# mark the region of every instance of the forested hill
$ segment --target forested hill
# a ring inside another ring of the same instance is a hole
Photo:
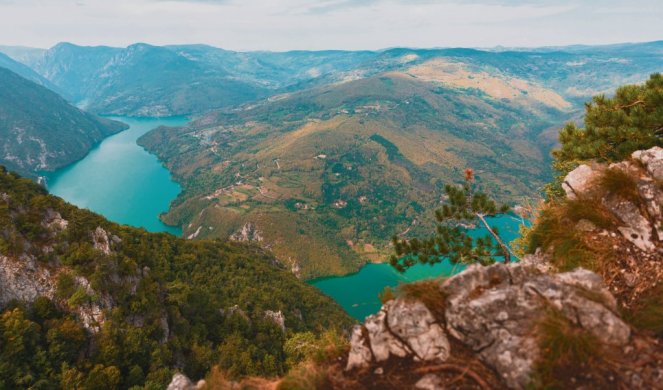
[[[93,145],[109,135],[116,133],[126,128],[125,124],[96,117],[74,107],[54,92],[23,77],[5,68],[0,67],[0,163],[25,175],[33,176],[39,171],[50,171],[67,165],[85,156]]]
[[[47,193],[43,188],[0,167],[0,354],[0,388],[64,388],[107,389],[139,387],[164,389],[176,369],[194,377],[202,376],[215,363],[232,375],[279,375],[287,370],[283,343],[295,332],[347,327],[353,322],[334,302],[281,268],[271,256],[256,248],[236,244],[206,241],[191,242],[163,233],[157,234],[109,222],[100,216],[77,208]]]

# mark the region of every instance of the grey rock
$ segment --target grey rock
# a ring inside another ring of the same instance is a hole
[[[107,255],[111,253],[110,243],[109,239],[108,234],[103,228],[97,227],[93,233],[93,241],[94,249],[98,250]]]
[[[651,251],[655,250],[655,245],[652,241],[652,227],[648,219],[644,217],[637,206],[633,202],[621,199],[615,196],[609,196],[604,198],[603,202],[607,209],[618,218],[622,222],[623,226],[619,226],[618,229],[625,238],[643,251]]]
[[[589,165],[585,164],[579,166],[568,174],[561,185],[569,199],[576,199],[585,195],[591,190],[595,179],[600,172]]]
[[[663,148],[656,146],[647,150],[643,150],[632,153],[632,158],[638,161],[644,165],[648,173],[656,180],[663,180]]]
[[[286,331],[285,322],[285,318],[284,314],[280,311],[275,311],[267,310],[264,312],[265,318],[269,319],[279,326],[282,330],[284,332]]]
[[[448,296],[446,313],[447,329],[450,334],[474,350],[485,363],[495,369],[509,387],[519,389],[525,387],[529,381],[533,367],[539,355],[538,341],[532,331],[545,317],[550,309],[558,310],[572,323],[585,329],[606,344],[624,346],[630,340],[630,328],[613,313],[617,303],[604,287],[601,278],[592,272],[580,269],[572,272],[555,275],[543,274],[533,267],[519,264],[511,265],[497,264],[489,267],[472,266],[462,273],[446,281],[442,286],[442,291]]]
[[[535,329],[553,309],[571,323],[593,335],[603,344],[623,348],[631,342],[631,329],[616,314],[617,302],[605,287],[600,275],[581,269],[559,274],[543,273],[545,259],[540,253],[527,259],[525,263],[507,265],[499,263],[488,267],[474,265],[440,284],[441,293],[445,298],[445,316],[437,320],[422,302],[398,299],[386,303],[378,314],[367,318],[363,327],[358,325],[353,332],[347,369],[365,367],[394,358],[405,358],[423,361],[444,361],[450,357],[449,335],[475,352],[486,365],[494,369],[507,386],[517,389],[524,389],[530,381],[531,375],[540,354]],[[421,384],[427,386],[433,381],[431,376]]]
[[[262,234],[257,228],[255,224],[251,222],[247,222],[241,229],[230,236],[230,240],[240,242],[262,242],[263,240]]]
[[[168,386],[166,390],[198,390],[204,388],[206,384],[204,380],[200,380],[194,385],[192,381],[185,375],[180,373],[178,373],[173,376],[171,383]]]
[[[369,366],[373,362],[382,362],[394,357],[404,358],[409,357],[417,361],[445,361],[450,355],[450,345],[442,326],[438,324],[432,314],[422,302],[397,299],[387,302],[378,314],[367,317],[363,328],[359,326],[354,328],[351,341],[351,349],[346,369]]]

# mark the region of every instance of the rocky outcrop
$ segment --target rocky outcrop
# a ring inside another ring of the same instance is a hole
[[[44,296],[51,299],[55,296],[56,288],[56,280],[51,271],[40,265],[33,259],[26,255],[22,259],[18,260],[0,255],[0,307],[4,307],[8,303],[13,300],[25,302],[32,302],[40,296]]]
[[[448,358],[450,347],[444,331],[442,325],[438,323],[428,308],[421,302],[410,302],[402,300],[392,300],[383,306],[379,313],[367,318],[364,325],[355,327],[352,334],[352,349],[348,360],[347,369],[365,366],[373,362],[383,362],[392,357],[411,357],[417,361],[443,361]]]
[[[205,388],[205,381],[203,380],[198,381],[195,385],[192,382],[185,374],[178,373],[173,376],[171,383],[168,386],[166,390],[197,390]]]
[[[266,310],[264,314],[266,318],[272,321],[281,328],[284,333],[286,331],[285,322],[285,317],[282,311],[278,311]]]
[[[98,250],[107,255],[111,253],[109,237],[107,232],[101,227],[97,227],[92,235],[94,249]]]
[[[618,220],[621,225],[616,228],[624,237],[642,251],[653,252],[663,244],[663,189],[660,184],[663,179],[663,148],[655,147],[648,150],[634,152],[629,160],[613,164],[585,164],[581,165],[567,175],[562,185],[569,199],[591,199],[596,200]],[[626,199],[616,194],[609,193],[598,188],[601,176],[609,169],[620,170],[634,179],[636,187],[632,190],[637,193],[638,199]]]
[[[247,222],[241,229],[230,236],[230,240],[240,242],[262,242],[263,240],[262,234],[257,228],[255,224],[251,222]]]
[[[0,255],[0,308],[4,307],[13,300],[22,302],[31,303],[42,296],[53,300],[63,306],[67,306],[66,299],[56,296],[59,275],[70,272],[64,268],[57,270],[52,270],[26,255],[18,259],[11,258]],[[113,304],[108,297],[99,297],[99,301],[83,303],[70,308],[81,321],[84,327],[91,332],[97,332],[104,321],[103,308],[112,308]],[[77,287],[83,288],[88,296],[99,296],[91,287],[89,281],[85,278],[77,276],[75,280]]]
[[[494,370],[508,388],[523,389],[530,385],[537,363],[545,352],[540,350],[537,328],[551,314],[559,315],[572,326],[592,336],[607,350],[633,350],[636,343],[630,327],[618,316],[616,301],[605,287],[600,276],[587,270],[579,269],[567,273],[551,274],[543,273],[537,265],[542,259],[531,259],[525,264],[497,264],[486,267],[476,265],[468,267],[465,271],[440,283],[439,289],[444,309],[443,318],[435,318],[424,304],[416,300],[398,299],[387,302],[378,314],[367,318],[364,325],[356,327],[353,332],[346,370],[367,368],[393,358],[406,359],[413,361],[444,362],[454,355],[451,339],[472,351],[487,366]],[[619,380],[633,388],[647,388],[636,383],[652,383],[652,375],[663,374],[662,369],[654,368],[645,379],[627,370],[621,371]],[[434,388],[435,376],[422,377],[417,384],[417,388]]]

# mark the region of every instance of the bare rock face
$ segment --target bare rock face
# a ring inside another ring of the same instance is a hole
[[[363,327],[357,325],[352,333],[351,351],[346,369],[352,369],[358,367],[366,367],[372,363],[385,361],[392,357],[404,358],[409,357],[417,361],[444,361],[449,357],[450,345],[443,328],[424,304],[417,301],[409,301],[398,299],[386,303],[378,314],[368,317]]]
[[[631,159],[607,166],[603,164],[581,165],[567,175],[562,185],[566,193],[568,199],[589,198],[597,194],[596,188],[597,180],[607,168],[620,170],[633,178],[636,183],[639,202],[635,202],[631,199],[624,199],[614,194],[602,194],[600,201],[602,205],[620,221],[619,232],[639,249],[646,252],[654,252],[663,240],[663,190],[659,184],[663,178],[663,148],[655,147],[648,150],[637,151],[632,154]]]
[[[204,380],[200,380],[199,382],[194,385],[192,381],[185,375],[180,373],[178,373],[173,376],[171,383],[168,385],[167,390],[196,390],[204,388],[206,384]]]
[[[24,302],[32,302],[40,296],[44,296],[52,299],[56,291],[56,280],[48,269],[41,267],[33,260],[27,258],[27,256],[21,260],[17,260],[0,255],[0,307],[3,307],[12,300],[16,300]]]
[[[643,164],[648,173],[656,180],[663,180],[663,148],[659,147],[654,147],[647,150],[637,151],[632,154],[632,158],[637,161]]]
[[[540,352],[534,329],[552,309],[560,312],[573,324],[588,331],[603,343],[618,346],[625,346],[630,340],[630,327],[614,314],[616,301],[603,286],[602,279],[592,272],[580,269],[571,272],[554,275],[543,274],[530,266],[497,264],[489,267],[472,266],[462,273],[446,281],[441,288],[447,299],[446,319],[448,333],[475,351],[486,364],[494,368],[510,388],[522,388],[527,385]]]
[[[269,319],[279,326],[284,332],[286,331],[285,322],[285,317],[282,311],[278,311],[266,310],[264,314],[265,314],[265,318]]]
[[[230,236],[230,240],[240,242],[262,242],[263,238],[260,231],[257,228],[252,222],[247,222],[241,229]]]
[[[578,166],[578,167],[567,175],[562,184],[562,187],[569,199],[576,199],[587,193],[592,187],[593,182],[600,172],[596,169],[586,164]]]
[[[93,234],[93,239],[94,249],[98,250],[107,255],[111,253],[110,243],[109,239],[108,234],[103,228],[97,227]]]
[[[445,300],[445,318],[435,318],[422,302],[398,299],[386,303],[378,314],[368,317],[364,325],[355,327],[351,340],[351,349],[346,369],[364,368],[391,358],[411,359],[415,361],[446,361],[453,352],[450,348],[449,337],[453,338],[475,352],[482,362],[493,369],[509,388],[522,389],[528,385],[541,353],[535,328],[553,311],[560,313],[572,324],[588,332],[605,345],[621,349],[631,343],[631,329],[616,314],[616,301],[604,286],[601,277],[584,269],[558,274],[543,273],[536,265],[537,261],[531,260],[529,264],[497,264],[487,267],[475,265],[441,283],[440,290]],[[430,377],[420,383],[420,388],[435,388],[434,378]]]

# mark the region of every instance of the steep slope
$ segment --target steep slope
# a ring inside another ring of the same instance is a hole
[[[20,62],[14,60],[8,56],[0,52],[0,67],[5,68],[37,84],[41,85],[54,91],[57,91],[57,87],[56,87],[48,80],[37,73],[29,67]]]
[[[407,73],[391,72],[375,77],[274,97],[266,101],[234,110],[210,114],[181,129],[161,129],[147,134],[138,142],[159,155],[185,189],[166,218],[167,222],[183,226],[186,236],[261,240],[261,245],[270,248],[278,258],[306,277],[345,273],[355,269],[365,261],[380,261],[389,250],[388,241],[393,234],[413,232],[430,227],[430,217],[421,213],[438,203],[443,184],[459,180],[463,177],[458,167],[474,167],[484,184],[504,199],[535,193],[547,178],[545,153],[536,145],[538,132],[566,115],[564,99],[550,91],[542,90],[555,99],[537,99],[518,90],[517,96],[492,96],[480,90],[448,86],[436,80],[423,80]],[[520,80],[503,80],[503,85],[520,85]]]
[[[203,375],[215,363],[234,375],[281,375],[287,368],[283,348],[287,333],[348,327],[352,322],[333,301],[277,265],[274,258],[258,249],[241,245],[207,241],[189,242],[167,234],[156,234],[112,223],[93,213],[76,208],[45,192],[43,188],[0,167],[0,341],[0,388],[129,388],[133,386],[164,389],[176,368],[194,377]]]
[[[96,117],[71,106],[62,98],[55,93],[20,76],[4,68],[0,68],[0,162],[15,170],[27,175],[34,176],[39,171],[50,171],[69,164],[82,158],[93,145],[107,136],[123,130],[127,127],[120,123]]]
[[[102,47],[84,47],[63,43],[48,50],[40,60],[33,64],[33,68],[64,91],[68,99],[95,113],[137,116],[170,116],[202,112],[215,108],[246,102],[265,95],[263,86],[238,80],[221,69],[206,67],[195,61],[166,48],[142,44],[131,45],[125,49]]]

